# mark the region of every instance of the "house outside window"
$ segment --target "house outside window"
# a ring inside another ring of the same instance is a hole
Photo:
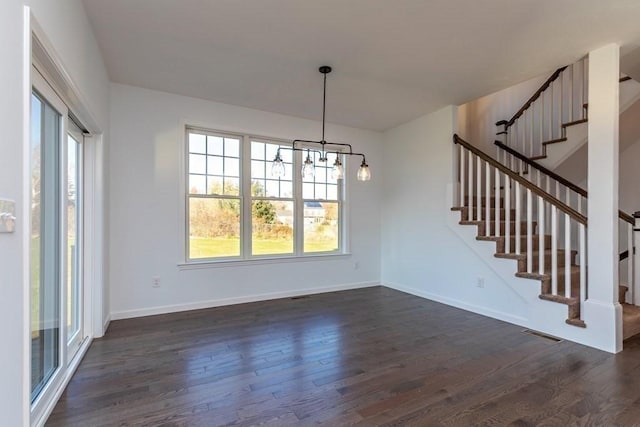
[[[331,175],[331,169],[337,155],[342,154],[328,153],[328,162],[319,162],[320,153],[310,151],[316,171],[313,177],[302,178],[303,152],[291,150],[291,143],[271,139],[186,127],[186,262],[223,261],[344,253],[343,180],[335,180]],[[272,162],[279,150],[285,169],[285,176],[277,177],[271,173]]]

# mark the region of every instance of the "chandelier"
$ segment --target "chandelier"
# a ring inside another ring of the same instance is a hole
[[[324,75],[323,94],[322,123],[322,137],[319,141],[295,139],[290,147],[280,147],[277,152],[272,164],[271,171],[272,176],[277,177],[283,177],[285,173],[284,163],[280,154],[280,149],[290,149],[293,151],[306,151],[307,154],[302,167],[302,175],[304,179],[311,180],[315,177],[315,167],[311,156],[311,152],[319,153],[318,161],[325,163],[328,161],[327,155],[330,153],[337,155],[332,170],[332,179],[344,179],[344,167],[340,159],[341,154],[353,156],[362,156],[362,161],[357,173],[357,179],[360,181],[369,181],[371,178],[371,173],[364,154],[355,152],[350,144],[329,142],[325,141],[325,126],[326,94],[327,74],[333,70],[330,66],[321,66],[318,71]],[[311,145],[318,146],[318,149],[308,148],[301,148],[300,145],[310,146]]]

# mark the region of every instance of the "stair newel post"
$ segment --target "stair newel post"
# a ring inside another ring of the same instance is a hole
[[[485,236],[490,236],[490,220],[491,222],[490,214],[491,202],[490,204],[491,190],[490,192],[491,184],[491,172],[489,163],[486,161],[484,162],[485,168]]]
[[[532,273],[533,261],[533,231],[532,218],[533,214],[532,209],[532,193],[530,189],[527,189],[526,192],[527,214],[527,273]]]
[[[538,229],[539,249],[538,247],[539,255],[539,273],[540,275],[544,274],[545,266],[545,244],[544,240],[545,230],[545,213],[546,207],[543,198],[539,196],[538,199]]]
[[[515,190],[515,200],[516,220],[514,224],[515,226],[515,253],[520,256],[521,252],[521,217],[522,219],[521,210],[521,190],[519,182],[516,181],[514,184]],[[505,228],[510,228],[510,223],[505,225]]]
[[[634,213],[635,225],[633,233],[633,250],[629,249],[629,257],[633,257],[633,305],[640,305],[640,257],[635,248],[635,242],[640,241],[640,211]]]

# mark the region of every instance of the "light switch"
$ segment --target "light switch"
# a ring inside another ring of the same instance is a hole
[[[0,233],[13,233],[15,230],[16,221],[15,210],[15,201],[11,200],[4,199],[0,199]]]

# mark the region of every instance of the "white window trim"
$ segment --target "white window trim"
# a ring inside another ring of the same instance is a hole
[[[215,127],[182,118],[179,122],[180,135],[178,143],[179,177],[179,202],[182,207],[179,211],[179,245],[182,249],[181,259],[177,264],[180,270],[184,270],[281,263],[319,261],[342,259],[351,257],[349,245],[349,234],[350,224],[348,212],[348,184],[343,179],[338,187],[340,214],[338,249],[334,251],[304,253],[304,232],[294,232],[294,254],[251,255],[251,222],[245,219],[251,217],[251,191],[241,191],[242,208],[241,217],[241,244],[239,257],[227,257],[196,259],[189,259],[188,217],[189,213],[189,196],[187,188],[188,179],[187,158],[189,130],[193,130],[218,134],[241,138],[240,155],[240,180],[242,190],[251,186],[251,175],[243,171],[250,171],[250,155],[246,155],[245,151],[251,140],[284,145],[292,145],[292,141],[277,137],[258,135],[252,132]],[[293,179],[294,197],[294,204],[303,204],[306,199],[302,199],[302,179]],[[293,174],[302,164],[302,152],[297,151],[293,153]],[[296,215],[294,231],[299,225],[304,228],[303,209],[295,209]],[[347,176],[347,162],[343,162]]]

